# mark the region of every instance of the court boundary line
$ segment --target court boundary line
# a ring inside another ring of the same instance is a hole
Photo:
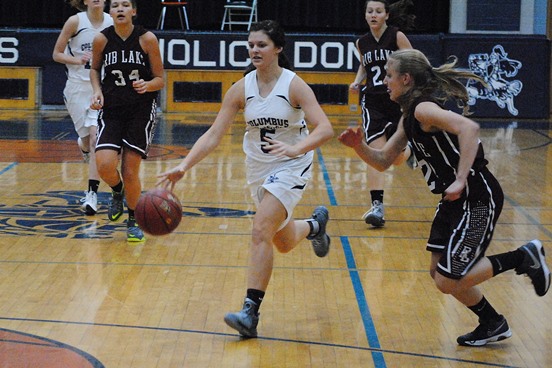
[[[13,162],[10,164],[5,168],[1,170],[0,171],[0,175],[1,175],[12,169],[19,164],[17,162]]]
[[[370,311],[362,283],[359,276],[354,255],[347,237],[341,236],[340,238],[351,281],[364,328],[365,335],[370,348],[381,349],[376,329]],[[323,177],[330,203],[333,206],[337,206],[338,204],[324,160],[321,148],[316,149],[318,161]],[[383,354],[374,349],[371,354],[375,368],[386,368],[387,366]]]
[[[418,353],[408,352],[386,349],[330,343],[292,339],[288,339],[262,336],[258,336],[257,339],[271,341],[328,347],[346,349],[365,351],[371,351],[383,355],[383,353],[403,355],[423,358],[434,359],[466,363],[492,367],[511,368],[522,368],[515,366],[485,362],[449,357]],[[0,320],[39,323],[48,323],[89,326],[122,328],[183,333],[209,335],[227,337],[235,337],[239,339],[245,339],[234,333],[215,332],[202,330],[172,328],[168,327],[159,327],[132,325],[75,321],[54,320],[42,319],[33,319],[13,317],[4,317],[0,316]]]

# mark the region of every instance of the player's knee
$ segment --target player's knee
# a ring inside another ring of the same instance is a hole
[[[252,242],[253,245],[258,244],[262,244],[267,242],[267,236],[266,232],[263,228],[262,226],[258,226],[255,224],[253,224],[251,232],[251,236]]]
[[[275,247],[278,252],[284,254],[290,252],[292,248],[289,247],[285,245],[277,244],[275,242]]]
[[[294,248],[288,244],[290,243],[286,241],[284,241],[276,236],[273,240],[273,243],[276,249],[279,253],[287,253],[289,252]]]
[[[453,290],[447,285],[441,283],[435,282],[435,284],[437,288],[441,293],[446,294],[451,294]]]
[[[139,174],[140,173],[135,172],[132,170],[122,170],[121,174],[122,176],[123,181],[126,183],[137,183],[140,181]]]
[[[104,178],[111,173],[110,172],[113,170],[112,167],[113,165],[100,159],[97,159],[96,162],[98,174],[103,178]]]

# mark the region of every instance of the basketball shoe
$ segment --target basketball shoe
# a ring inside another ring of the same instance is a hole
[[[242,310],[238,312],[234,313],[227,313],[224,318],[225,323],[230,327],[236,330],[243,336],[248,338],[252,338],[257,337],[257,327],[259,319],[259,313],[255,313],[255,307],[258,305],[248,298],[245,299]]]
[[[516,274],[526,274],[531,280],[535,290],[538,296],[544,296],[549,289],[551,281],[551,274],[549,269],[546,264],[544,248],[539,240],[535,239],[524,245],[519,248],[521,250],[525,253],[523,262],[516,269]]]
[[[145,240],[145,237],[143,232],[137,224],[134,218],[129,218],[127,222],[127,241],[132,242],[141,242]]]
[[[93,191],[85,191],[85,197],[81,199],[81,202],[83,202],[82,207],[84,208],[86,215],[92,215],[96,214],[97,210],[97,195],[98,194]]]
[[[384,214],[384,206],[382,202],[378,200],[374,200],[371,209],[364,214],[362,218],[366,223],[371,225],[374,227],[383,227],[385,223]]]
[[[119,219],[123,213],[124,209],[123,207],[124,195],[124,190],[119,193],[115,192],[112,191],[112,197],[110,200],[108,207],[108,217],[110,221],[115,221]]]
[[[79,148],[80,149],[83,156],[83,160],[85,163],[89,163],[90,155],[89,148],[85,146],[80,137],[78,137],[78,140],[77,140]]]
[[[330,247],[331,240],[326,231],[326,226],[329,219],[329,214],[327,208],[323,206],[319,206],[313,211],[312,218],[318,223],[319,227],[318,232],[314,235],[310,235],[306,238],[311,241],[315,254],[319,257],[324,257],[328,254]]]
[[[479,326],[473,331],[467,334],[458,337],[456,342],[460,345],[465,346],[483,346],[490,342],[500,341],[505,339],[511,337],[512,333],[505,318],[501,314],[498,319],[484,322],[480,320]]]

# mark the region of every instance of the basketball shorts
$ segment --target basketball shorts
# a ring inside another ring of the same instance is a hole
[[[148,152],[154,136],[156,124],[156,117],[157,107],[155,99],[148,103],[143,103],[113,107],[104,107],[100,112],[98,119],[98,135],[96,147],[96,151],[107,149],[113,150],[120,152],[125,147],[135,151],[141,155],[143,159],[147,158]]]
[[[401,115],[400,108],[398,104],[390,100],[387,93],[381,94],[365,94],[361,99],[361,106],[363,130],[368,144],[378,138],[385,136],[387,139],[393,135],[397,128]]]
[[[498,182],[488,169],[485,168],[478,172],[473,173],[469,176],[467,186],[461,198],[455,201],[440,201],[437,207],[426,249],[432,252],[437,252],[442,254],[437,266],[437,272],[448,278],[459,279],[466,275],[469,271],[484,255],[491,241],[495,227],[502,209],[504,198],[502,190]]]
[[[256,206],[258,206],[267,190],[273,195],[281,202],[287,211],[287,215],[285,221],[279,226],[278,230],[281,230],[291,219],[295,208],[301,199],[311,177],[312,169],[312,159],[308,159],[298,158],[299,159],[291,160],[282,165],[263,175],[257,176],[253,180],[248,174],[248,183],[250,188],[251,194]]]
[[[82,138],[89,136],[89,128],[93,126],[97,126],[98,111],[90,109],[93,94],[93,90],[90,81],[78,81],[68,80],[63,92],[64,102],[74,124],[77,135]]]

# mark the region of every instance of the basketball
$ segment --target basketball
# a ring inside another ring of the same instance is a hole
[[[142,230],[148,234],[157,236],[169,234],[176,229],[180,222],[182,217],[182,207],[178,198],[169,190],[161,188],[156,188],[143,193],[140,197],[135,210],[135,217],[136,221]]]

